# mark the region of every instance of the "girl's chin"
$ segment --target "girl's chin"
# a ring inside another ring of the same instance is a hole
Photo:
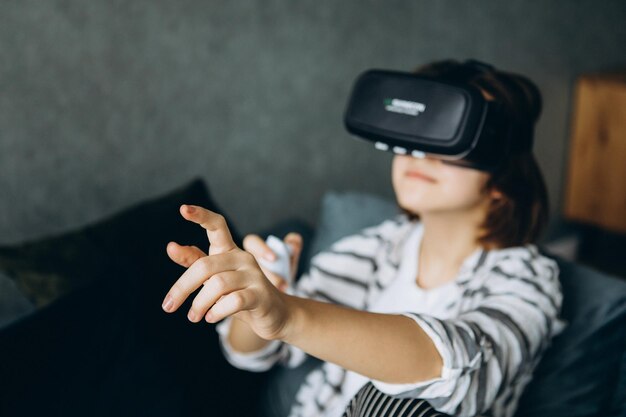
[[[417,198],[414,196],[410,199],[398,199],[399,206],[409,211],[415,213],[421,213],[429,211],[438,208],[433,203],[432,199],[424,198]]]
[[[417,214],[421,216],[443,212],[449,211],[453,207],[443,202],[438,202],[431,199],[414,199],[410,200],[398,200],[398,205],[408,211]]]
[[[424,214],[429,212],[429,208],[421,205],[409,204],[400,204],[400,207],[409,212],[415,214],[419,216],[421,216]]]

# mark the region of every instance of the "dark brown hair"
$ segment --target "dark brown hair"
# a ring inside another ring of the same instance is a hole
[[[486,185],[486,191],[498,191],[502,196],[491,200],[478,242],[488,248],[503,248],[533,243],[538,239],[548,220],[548,200],[545,182],[534,156],[530,151],[511,153],[496,171],[492,172]],[[518,74],[496,70],[490,71],[480,71],[454,60],[445,60],[418,67],[414,73],[438,79],[465,83],[480,88],[502,104],[509,128],[508,133],[513,144],[532,143],[535,124],[539,117],[542,109],[542,101],[540,92],[536,85],[527,78]],[[411,219],[417,219],[418,215],[402,209]]]

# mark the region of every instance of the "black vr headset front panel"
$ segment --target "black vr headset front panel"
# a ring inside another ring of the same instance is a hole
[[[477,88],[431,79],[414,74],[383,70],[369,70],[362,74],[355,82],[344,117],[345,126],[350,133],[368,140],[382,143],[398,153],[409,153],[414,150],[480,169],[490,169],[502,155],[505,140],[498,135],[498,111],[492,103],[488,103]]]

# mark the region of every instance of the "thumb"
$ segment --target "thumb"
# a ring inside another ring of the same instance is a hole
[[[167,244],[166,251],[169,257],[176,263],[182,266],[187,267],[191,266],[196,260],[202,257],[206,257],[206,254],[196,246],[182,246],[177,243],[172,241]]]

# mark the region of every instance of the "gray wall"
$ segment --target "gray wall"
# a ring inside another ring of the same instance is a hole
[[[545,95],[545,111],[538,127],[536,153],[546,176],[555,210],[559,207],[567,147],[570,101],[574,77],[583,72],[626,66],[626,3],[622,0],[600,1],[478,0],[370,1],[342,0],[291,1],[41,0],[3,0],[0,4],[0,242],[13,242],[59,232],[93,221],[136,202],[165,192],[198,175],[206,179],[215,198],[245,232],[293,214],[315,221],[321,197],[327,189],[368,191],[391,197],[390,156],[350,137],[344,130],[340,119],[353,77],[366,68],[379,67],[408,70],[421,63],[448,57],[482,59],[502,68],[526,74],[536,81]]]

